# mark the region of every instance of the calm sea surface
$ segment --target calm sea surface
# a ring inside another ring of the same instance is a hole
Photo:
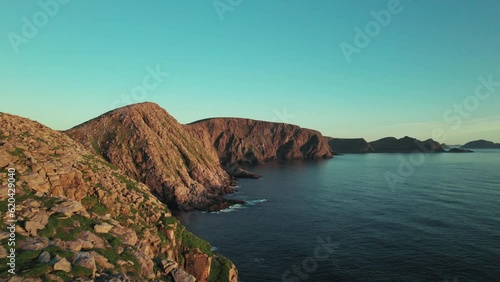
[[[230,258],[240,270],[240,281],[248,282],[267,281],[500,281],[500,150],[477,150],[471,154],[440,154],[426,155],[423,164],[414,167],[414,172],[403,171],[405,182],[397,184],[391,189],[383,174],[389,171],[397,175],[401,158],[419,160],[419,155],[377,154],[340,156],[328,161],[309,161],[262,165],[251,169],[264,177],[259,180],[239,180],[238,192],[230,196],[250,201],[246,206],[235,206],[219,213],[205,213],[195,212],[178,215],[189,230],[212,243],[218,252]]]

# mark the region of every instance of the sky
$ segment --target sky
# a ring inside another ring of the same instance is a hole
[[[240,117],[290,123],[319,130],[325,135],[336,137],[362,137],[370,141],[388,136],[401,137],[432,138],[448,144],[460,144],[480,138],[500,142],[500,0],[465,1],[395,0],[354,1],[350,0],[209,0],[205,1],[165,0],[138,1],[120,0],[66,0],[12,1],[2,0],[0,6],[0,111],[27,117],[58,130],[68,129],[117,107],[147,101],[158,103],[183,124],[210,117]]]

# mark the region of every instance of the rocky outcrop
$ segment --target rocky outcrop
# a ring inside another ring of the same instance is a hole
[[[336,153],[343,154],[354,154],[373,153],[374,151],[372,147],[365,139],[361,138],[338,138],[326,137],[328,143],[332,151]]]
[[[231,118],[216,118],[199,121],[185,126],[191,130],[197,139],[204,140],[205,146],[214,146],[223,165],[242,164],[242,163],[253,164],[259,164],[276,160],[315,159],[324,159],[332,157],[332,153],[325,139],[320,132],[308,129],[304,129],[297,126],[288,124],[259,121],[249,119]]]
[[[374,141],[369,143],[373,149],[375,153],[412,153],[416,152],[431,153],[439,153],[444,152],[444,150],[440,143],[430,139],[423,141],[413,138],[406,136],[406,137],[399,139],[393,137],[389,137]]]
[[[461,148],[452,148],[445,152],[450,153],[471,153],[474,151],[470,150]]]
[[[216,254],[212,253],[210,244],[186,231],[165,205],[151,193],[151,188],[126,176],[124,172],[64,134],[50,129],[36,122],[0,112],[0,202],[7,208],[8,188],[8,168],[17,170],[10,176],[16,180],[15,207],[16,231],[16,277],[9,281],[111,281],[145,281],[149,279],[160,281],[170,281],[175,278],[172,273],[185,273],[197,281],[229,281],[233,271],[228,267],[221,267]],[[0,270],[2,277],[9,279],[7,260],[8,251],[4,249],[10,236],[5,221],[11,214],[3,212],[0,224]],[[232,269],[235,264],[229,263]],[[162,261],[171,262],[166,265]]]
[[[462,148],[477,149],[500,149],[500,144],[485,140],[475,140],[477,141],[473,141],[469,142],[462,146]]]
[[[67,134],[90,150],[94,151],[115,166],[121,169],[133,178],[149,186],[154,194],[171,207],[189,210],[194,208],[210,210],[213,203],[224,208],[233,203],[220,196],[232,192],[230,176],[220,167],[217,154],[212,147],[206,147],[204,141],[194,137],[189,130],[179,123],[163,109],[154,103],[142,103],[121,108],[110,112],[69,130]]]

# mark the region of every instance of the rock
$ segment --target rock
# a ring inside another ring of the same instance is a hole
[[[82,241],[78,240],[76,241],[66,241],[64,245],[65,249],[70,250],[76,252],[80,251],[82,248]]]
[[[25,240],[19,244],[19,248],[20,250],[31,251],[36,251],[41,250],[47,247],[48,247],[49,243],[48,239],[40,237],[30,237]]]
[[[0,231],[0,241],[6,239],[10,237],[10,233],[8,232]]]
[[[60,256],[56,256],[56,258],[50,263],[53,265],[54,271],[62,271],[67,273],[71,272],[71,263],[65,258],[61,258]]]
[[[66,215],[67,217],[71,217],[74,214],[82,212],[87,212],[81,203],[82,202],[77,201],[65,201],[51,210],[55,213],[62,213]]]
[[[65,282],[63,281],[65,280],[60,277],[52,274],[45,274],[45,279],[46,277],[47,281],[54,282]]]
[[[448,150],[447,153],[472,153],[473,151],[471,150],[459,148],[452,148]]]
[[[163,270],[165,274],[169,274],[173,269],[178,268],[178,263],[172,260],[168,260],[168,259],[166,260],[162,260],[161,262]]]
[[[151,279],[155,278],[154,267],[154,262],[143,253],[138,251],[137,251],[133,253],[135,257],[140,266],[141,276],[144,277]]]
[[[42,230],[45,226],[38,222],[32,221],[27,221],[25,224],[25,229],[29,234],[31,236],[37,236],[37,232],[38,230]]]
[[[92,277],[95,277],[95,274],[97,270],[96,263],[95,259],[94,258],[90,252],[78,252],[73,258],[72,260],[74,265],[78,265],[85,268],[93,270],[92,271]]]
[[[49,253],[45,251],[46,252],[42,252],[38,258],[38,262],[42,264],[45,264],[50,262],[51,258],[50,254]]]
[[[134,246],[138,241],[138,238],[134,230],[121,226],[115,226],[111,229],[110,233],[120,238],[123,244]]]
[[[42,282],[43,280],[39,278],[35,278],[21,277],[13,277],[7,281],[12,282]]]
[[[84,250],[90,250],[94,248],[94,244],[92,242],[79,239],[78,240],[80,241],[81,245],[81,249]]]
[[[186,256],[186,265],[185,270],[196,278],[196,281],[207,282],[210,274],[210,268],[212,260],[210,256],[202,252],[198,249],[192,249]]]
[[[230,175],[233,177],[238,178],[258,179],[260,179],[262,176],[259,175],[243,169],[236,164],[231,164],[233,165],[228,165],[224,166],[225,171]]]
[[[89,242],[93,244],[94,248],[101,249],[107,248],[109,245],[108,243],[101,238],[91,232],[87,231],[83,231],[83,232],[79,234],[78,239]]]
[[[179,268],[175,268],[177,269],[172,270],[171,274],[174,279],[175,282],[195,282],[196,280],[196,278],[190,274],[183,270]]]
[[[105,257],[96,252],[90,252],[91,255],[94,259],[98,267],[105,269],[113,269],[114,267],[115,266],[107,261],[109,260]]]
[[[113,227],[114,226],[107,223],[103,223],[103,224],[96,225],[94,226],[94,230],[98,233],[109,233],[109,232]]]
[[[8,253],[6,249],[1,245],[0,246],[0,259],[3,259],[7,257]]]

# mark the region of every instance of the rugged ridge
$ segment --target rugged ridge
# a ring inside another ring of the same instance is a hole
[[[370,146],[371,145],[375,153],[410,153],[415,152],[432,153],[436,153],[445,152],[441,144],[431,139],[423,141],[413,138],[407,136],[399,139],[392,137],[383,138],[376,141],[370,142]]]
[[[490,141],[484,140],[480,139],[482,140],[477,140],[469,142],[462,146],[461,148],[480,149],[498,149],[500,148],[500,144],[499,143],[495,143]]]
[[[365,139],[361,138],[338,138],[326,137],[329,145],[333,152],[344,154],[355,154],[372,153],[375,151],[372,147]]]
[[[185,126],[194,132],[198,139],[206,140],[210,140],[210,144],[215,147],[222,165],[229,165],[246,163],[251,164],[259,164],[270,161],[277,160],[312,159],[323,159],[332,157],[332,153],[326,141],[320,132],[308,129],[304,129],[294,125],[253,120],[249,119],[235,118],[215,118],[198,121]]]
[[[0,112],[0,205],[7,208],[7,168],[15,168],[16,189],[15,197],[16,203],[15,216],[17,220],[16,239],[16,277],[13,281],[146,281],[154,280],[171,281],[237,281],[237,270],[229,260],[212,252],[210,244],[189,233],[172,215],[168,208],[151,193],[150,188],[126,176],[124,172],[64,134],[27,119]],[[10,236],[5,222],[10,213],[4,213],[0,226],[0,272],[3,278],[8,278],[7,251],[5,247]]]
[[[205,146],[208,141],[194,138],[190,131],[180,124],[161,107],[153,103],[142,103],[121,108],[107,113],[67,131],[68,135],[89,149],[93,150],[114,165],[124,170],[128,175],[150,187],[155,195],[171,207],[188,210],[193,208],[210,210],[228,207],[233,202],[223,199],[220,195],[232,192],[231,183],[231,177],[220,167],[217,154],[213,148]]]

